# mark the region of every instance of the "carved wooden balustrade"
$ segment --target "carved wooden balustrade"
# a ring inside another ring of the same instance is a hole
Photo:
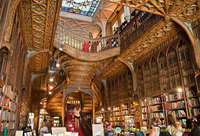
[[[122,51],[128,47],[135,41],[143,34],[152,26],[160,19],[161,19],[161,16],[155,15],[145,12],[139,12],[125,27],[121,27],[120,32],[120,36],[121,46],[120,44],[121,51]]]
[[[65,47],[64,46],[68,45],[76,49],[78,49],[82,51],[92,53],[99,52],[116,47],[120,47],[121,52],[128,47],[135,41],[151,27],[159,20],[163,17],[156,15],[150,13],[139,11],[135,16],[127,25],[119,28],[117,32],[113,35],[105,37],[92,39],[86,38],[79,35],[70,30],[64,26],[64,23],[58,23],[56,33],[54,46],[55,46],[61,49]]]
[[[70,30],[60,23],[58,23],[56,32],[55,37],[55,41],[54,46],[58,47],[61,49],[66,45],[68,45],[76,49],[86,52],[99,52],[116,47],[118,47],[120,43],[119,39],[119,35],[117,34],[105,37],[92,39],[86,38],[79,35]]]

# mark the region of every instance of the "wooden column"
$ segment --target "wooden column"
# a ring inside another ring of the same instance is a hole
[[[92,119],[93,117],[92,122],[94,125],[95,121],[95,101],[93,97],[92,102]]]
[[[64,122],[65,110],[65,100],[66,99],[62,98],[62,127],[64,127]]]
[[[65,116],[66,102],[66,98],[65,91],[63,91],[62,105],[62,125],[64,128],[65,124]]]

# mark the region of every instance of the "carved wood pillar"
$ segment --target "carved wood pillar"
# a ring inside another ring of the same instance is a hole
[[[66,99],[65,95],[65,91],[63,92],[62,105],[62,127],[66,126],[65,125],[65,114],[66,105],[66,101],[65,97]]]

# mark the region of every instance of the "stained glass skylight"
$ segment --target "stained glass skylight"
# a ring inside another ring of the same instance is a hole
[[[63,0],[62,2],[61,11],[69,12],[74,13],[80,14],[88,16],[93,16],[99,4],[100,0]]]

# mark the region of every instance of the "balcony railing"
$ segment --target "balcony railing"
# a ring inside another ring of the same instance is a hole
[[[105,37],[92,39],[83,37],[77,34],[70,30],[60,23],[58,23],[56,33],[55,40],[55,44],[62,42],[62,43],[60,46],[60,48],[62,48],[66,45],[67,45],[85,52],[100,52],[114,47],[118,47],[120,43],[119,42],[119,35],[117,34]],[[58,41],[60,42],[57,42]]]
[[[161,18],[160,16],[159,16],[144,12],[139,12],[125,27],[121,26],[119,30],[120,32],[120,36],[121,46],[120,44],[121,51],[125,50],[128,47],[135,41],[143,34]]]
[[[127,48],[151,27],[159,20],[162,18],[160,16],[140,11],[135,16],[129,23],[120,27],[119,28],[117,32],[113,35],[105,37],[92,39],[83,37],[65,27],[65,25],[62,21],[58,23],[56,32],[55,41],[56,46],[62,49],[63,47],[67,45],[79,50],[86,52],[99,52],[116,47],[120,46],[120,48],[121,52]]]

